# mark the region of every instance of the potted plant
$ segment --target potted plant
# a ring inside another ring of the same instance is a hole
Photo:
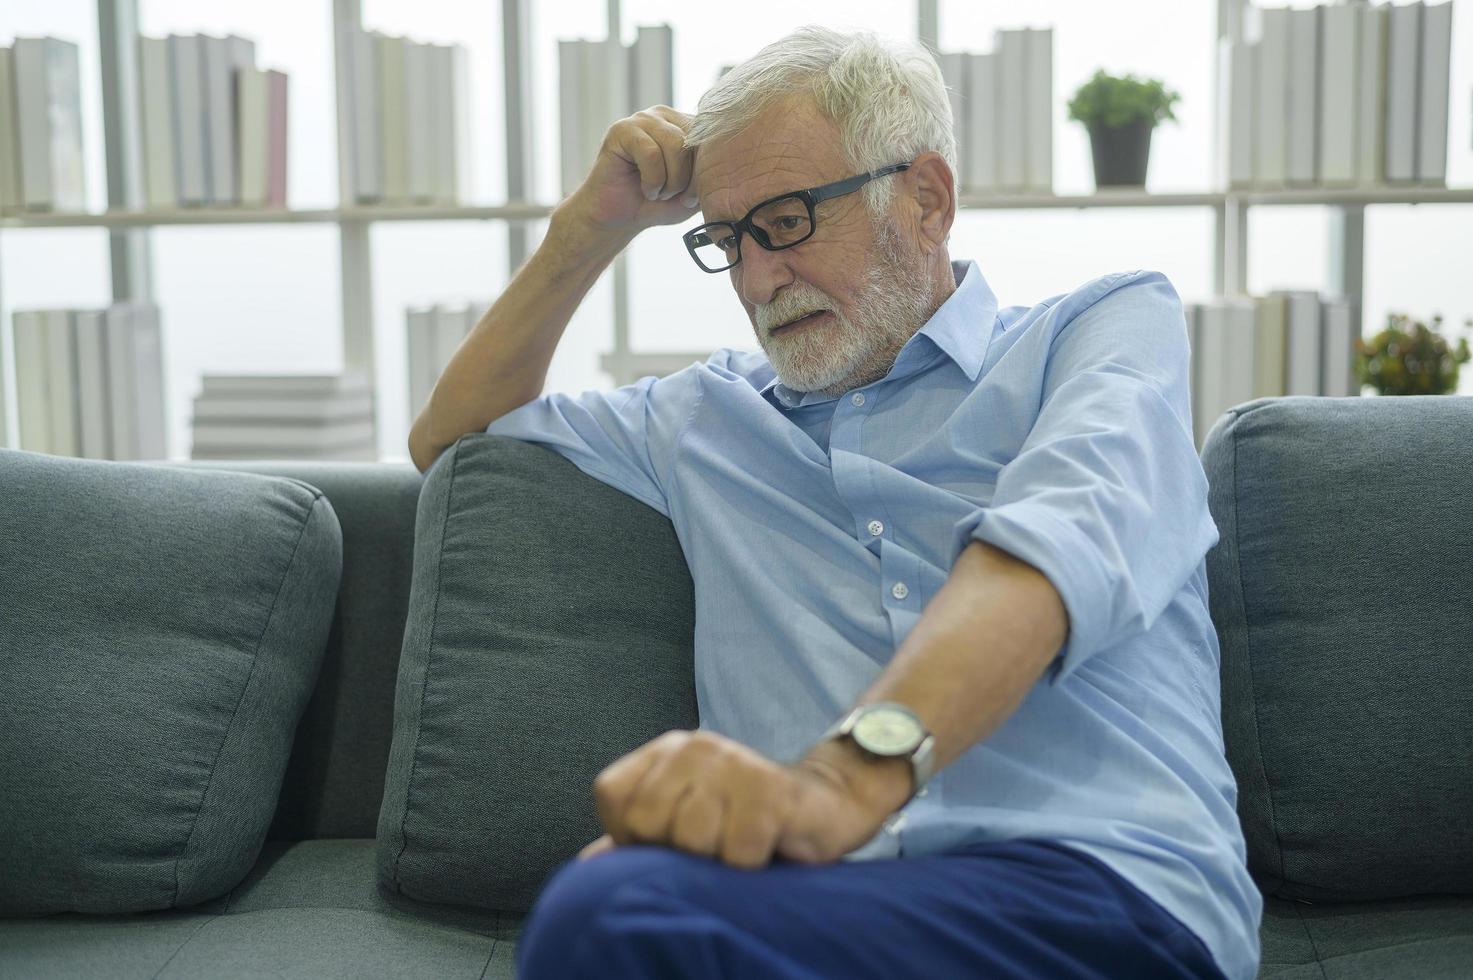
[[[1473,358],[1467,337],[1460,337],[1456,346],[1440,334],[1442,315],[1433,315],[1431,329],[1421,322],[1412,321],[1407,314],[1389,313],[1387,327],[1368,341],[1356,338],[1356,373],[1362,384],[1371,386],[1381,395],[1437,395],[1449,393],[1457,389],[1460,365]],[[1465,325],[1473,329],[1473,318]]]
[[[1151,134],[1155,126],[1163,120],[1177,121],[1171,107],[1181,99],[1177,92],[1166,89],[1160,80],[1141,80],[1130,74],[1120,77],[1109,75],[1101,69],[1077,90],[1068,105],[1069,119],[1083,123],[1090,134],[1096,186],[1145,186]]]

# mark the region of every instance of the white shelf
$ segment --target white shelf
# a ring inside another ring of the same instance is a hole
[[[34,228],[99,227],[113,229],[195,225],[271,224],[397,221],[450,221],[483,220],[530,221],[548,219],[555,205],[511,201],[503,205],[473,206],[360,206],[333,209],[271,210],[206,208],[159,211],[112,211],[97,213],[10,213],[0,218],[0,228]],[[1107,190],[1085,195],[1020,194],[1012,195],[963,195],[958,198],[959,208],[966,210],[1219,207],[1235,200],[1248,205],[1273,206],[1316,205],[1343,206],[1441,204],[1473,203],[1473,188],[1383,186],[1363,189],[1303,188],[1277,190],[1237,189],[1228,192],[1154,193],[1133,189]]]

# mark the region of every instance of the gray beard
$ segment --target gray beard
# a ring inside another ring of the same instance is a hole
[[[936,309],[921,254],[909,255],[892,220],[876,230],[874,257],[850,317],[839,309],[837,304],[817,290],[813,291],[833,313],[833,321],[821,329],[801,331],[789,337],[759,341],[779,379],[788,389],[833,397],[874,382],[887,375],[904,345],[929,319]]]

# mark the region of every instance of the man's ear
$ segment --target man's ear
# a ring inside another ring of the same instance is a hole
[[[935,151],[927,151],[917,157],[905,174],[915,200],[918,231],[924,253],[930,254],[944,246],[956,214],[955,178],[951,168],[941,154]]]

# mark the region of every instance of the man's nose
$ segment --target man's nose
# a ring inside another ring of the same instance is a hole
[[[738,277],[738,290],[749,305],[756,307],[770,303],[777,290],[791,283],[793,278],[788,262],[788,250],[771,251],[760,246],[748,236],[741,243],[741,262],[735,267]]]

